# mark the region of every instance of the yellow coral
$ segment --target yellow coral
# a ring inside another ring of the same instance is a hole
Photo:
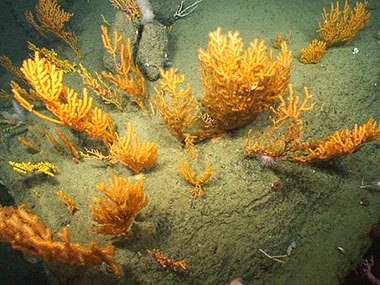
[[[12,165],[14,170],[21,173],[28,173],[38,171],[50,176],[54,176],[57,171],[57,167],[51,163],[49,162],[42,162],[35,164],[30,163],[32,162],[23,162],[19,163],[11,161],[8,163]]]
[[[102,110],[97,107],[92,108],[93,100],[88,94],[87,89],[83,87],[83,99],[79,98],[79,94],[74,90],[63,85],[63,71],[58,71],[53,64],[49,62],[46,58],[41,58],[39,52],[35,52],[35,57],[24,61],[21,70],[27,80],[34,88],[37,100],[45,103],[46,108],[55,115],[58,119],[52,118],[34,109],[34,105],[29,102],[21,89],[14,87],[12,90],[14,97],[20,104],[23,107],[34,114],[42,118],[61,125],[65,125],[77,130],[86,132],[94,138],[102,138],[106,145],[113,140],[113,123],[109,114],[104,114]]]
[[[65,204],[67,208],[70,212],[72,215],[76,210],[80,210],[79,209],[76,205],[74,201],[62,190],[61,190],[56,193],[62,200]]]
[[[140,20],[141,16],[141,12],[135,0],[109,0],[112,5],[116,8],[121,10],[125,12],[127,17],[133,21],[134,22]]]
[[[61,70],[65,73],[74,72],[76,71],[76,63],[71,64],[68,60],[64,60],[60,59],[58,55],[53,49],[41,48],[38,47],[32,43],[28,41],[28,49],[33,51],[37,51],[43,56],[49,59],[49,61],[57,67],[57,69]]]
[[[177,85],[181,84],[185,82],[185,75],[177,76],[176,73],[176,69],[172,68],[167,71],[159,70],[162,77],[158,82],[160,89],[156,88],[156,94],[151,98],[158,111],[161,115],[166,126],[171,133],[176,136],[179,141],[185,139],[188,134],[188,130],[186,128],[192,125],[196,120],[198,116],[198,109],[191,93],[191,88],[189,83],[185,88],[177,89]]]
[[[114,84],[118,89],[123,91],[129,96],[131,101],[135,102],[147,116],[147,112],[144,106],[144,102],[146,98],[145,87],[145,80],[143,75],[136,64],[134,63],[132,55],[131,41],[130,37],[124,40],[123,36],[119,34],[117,30],[114,30],[113,41],[112,41],[108,34],[108,30],[105,26],[101,26],[102,34],[102,42],[108,53],[112,55],[117,73],[116,75],[110,72],[102,72],[103,77]],[[117,64],[118,60],[117,50],[119,53],[120,64]]]

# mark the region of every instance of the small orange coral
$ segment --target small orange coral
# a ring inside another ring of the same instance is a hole
[[[180,171],[186,180],[191,183],[194,187],[191,191],[192,196],[195,198],[199,197],[203,192],[201,185],[203,184],[210,178],[214,171],[214,168],[211,168],[207,163],[206,168],[206,170],[195,177],[195,172],[191,172],[190,166],[188,161],[185,156],[182,162],[181,162],[179,166],[178,166]]]
[[[187,265],[185,260],[177,261],[173,260],[175,259],[170,259],[165,255],[158,249],[154,249],[152,250],[146,249],[147,252],[153,257],[161,264],[163,268],[170,266],[173,271],[178,272],[179,270],[179,268],[186,269],[187,269]]]
[[[319,62],[323,55],[326,49],[326,44],[324,41],[320,41],[316,39],[314,39],[306,48],[302,48],[301,50],[301,54],[300,61],[305,64],[315,63],[319,63]]]
[[[92,198],[99,206],[89,205],[92,210],[91,218],[100,225],[97,227],[90,227],[89,230],[108,235],[127,235],[129,228],[138,212],[146,206],[148,202],[148,198],[143,192],[143,187],[144,181],[140,180],[135,182],[131,182],[126,178],[115,176],[107,180],[110,186],[107,189],[105,181],[98,184],[96,188],[107,196],[108,199],[103,199],[93,196]]]

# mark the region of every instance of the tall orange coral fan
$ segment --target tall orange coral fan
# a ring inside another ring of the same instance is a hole
[[[225,35],[221,34],[220,26],[216,31],[209,34],[210,39],[206,50],[200,49],[199,52],[200,67],[202,74],[202,82],[205,88],[204,95],[199,100],[205,108],[207,113],[216,120],[219,128],[224,129],[233,129],[241,126],[253,120],[257,115],[266,110],[284,95],[290,78],[292,54],[288,49],[285,42],[281,44],[281,52],[274,58],[272,48],[267,54],[267,48],[264,42],[257,39],[253,40],[248,48],[243,52],[243,44],[238,32],[229,32]]]
[[[321,140],[314,140],[307,142],[303,142],[301,138],[303,134],[302,125],[302,121],[299,117],[301,113],[312,109],[313,105],[307,106],[308,101],[312,96],[305,87],[305,97],[300,105],[298,96],[294,97],[292,85],[289,85],[289,94],[287,98],[288,104],[282,96],[281,103],[275,110],[272,106],[271,110],[275,115],[270,117],[272,122],[272,126],[267,127],[263,134],[259,133],[251,140],[250,135],[252,130],[249,131],[246,145],[244,146],[245,154],[249,156],[259,153],[284,160],[293,161],[307,162],[315,160],[326,160],[336,156],[350,154],[355,152],[362,148],[364,144],[373,141],[380,140],[380,126],[373,119],[369,119],[367,123],[361,126],[355,125],[353,130],[339,130]],[[287,125],[284,132],[281,131],[281,127]]]
[[[323,55],[326,49],[326,44],[325,42],[315,39],[305,48],[301,48],[301,53],[300,62],[307,64],[314,63],[319,63],[319,62]]]
[[[26,205],[20,205],[17,209],[10,207],[0,207],[0,241],[10,243],[12,248],[20,250],[27,254],[35,256],[41,256],[44,260],[49,261],[54,259],[66,263],[78,265],[90,264],[94,265],[106,262],[115,274],[119,273],[118,265],[112,260],[115,250],[110,241],[104,249],[100,247],[94,242],[90,242],[89,247],[83,247],[77,243],[71,243],[67,227],[64,227],[61,232],[57,234],[63,241],[56,241],[53,237],[51,232]]]
[[[36,51],[34,59],[29,59],[24,61],[21,70],[25,77],[33,88],[38,100],[44,103],[47,109],[55,115],[58,119],[52,118],[41,113],[34,109],[34,105],[27,101],[18,88],[12,88],[13,96],[24,108],[42,118],[51,121],[60,125],[65,125],[77,130],[86,132],[91,136],[95,138],[102,138],[107,144],[113,140],[114,134],[112,119],[109,114],[103,114],[102,110],[96,107],[92,108],[93,99],[88,96],[87,89],[83,89],[83,97],[81,100],[77,92],[63,85],[63,72],[56,69],[54,65],[44,58],[40,58],[39,53]]]
[[[129,122],[127,125],[127,133],[126,137],[120,138],[116,133],[116,137],[113,142],[110,153],[114,158],[118,158],[122,164],[133,170],[135,173],[140,173],[142,168],[147,168],[151,167],[156,160],[158,155],[156,145],[152,142],[147,142],[139,143],[137,139],[137,134],[134,134],[133,139],[133,148],[131,144],[132,136],[132,124]]]
[[[135,182],[131,182],[127,179],[122,177],[115,176],[108,179],[109,185],[108,190],[105,182],[102,182],[96,186],[97,189],[105,194],[108,199],[103,200],[94,196],[92,198],[99,206],[89,205],[92,210],[91,216],[93,220],[99,224],[99,227],[91,227],[89,230],[108,235],[127,235],[129,228],[138,212],[146,206],[148,202],[148,198],[143,192],[143,179]]]
[[[145,80],[143,75],[133,60],[132,55],[130,37],[125,41],[122,35],[119,34],[117,30],[114,30],[113,43],[109,37],[107,28],[105,26],[101,26],[102,34],[102,42],[108,53],[112,55],[115,65],[117,74],[116,76],[109,72],[102,72],[102,75],[119,89],[125,92],[130,98],[130,100],[134,102],[147,114],[144,106],[144,102],[146,98],[145,89]],[[117,52],[119,49],[120,64],[117,64]]]
[[[74,52],[77,58],[83,57],[78,47],[77,37],[74,31],[64,31],[64,24],[75,14],[71,13],[68,13],[62,9],[57,0],[38,0],[36,7],[36,15],[38,20],[41,25],[37,24],[31,11],[26,11],[25,16],[26,18],[36,30],[46,37],[45,32],[46,30],[69,45]]]
[[[185,82],[185,75],[177,76],[176,73],[177,69],[171,68],[167,71],[159,70],[162,77],[158,82],[160,89],[156,88],[155,87],[156,93],[152,98],[154,104],[161,115],[166,126],[171,133],[176,136],[179,141],[184,140],[191,130],[187,129],[195,122],[198,116],[198,109],[191,93],[191,87],[188,83],[185,89],[177,89],[177,85],[181,84]]]
[[[322,39],[326,42],[326,46],[328,47],[334,44],[334,43],[347,41],[353,38],[359,30],[363,28],[367,23],[371,14],[365,9],[365,4],[361,2],[356,2],[355,8],[351,9],[350,7],[347,0],[346,0],[344,6],[343,10],[340,10],[338,0],[335,8],[333,3],[331,3],[330,13],[324,7],[322,15],[323,21],[319,23],[319,28],[317,31]]]

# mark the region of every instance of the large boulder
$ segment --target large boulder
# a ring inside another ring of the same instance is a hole
[[[168,41],[167,30],[165,26],[154,20],[153,22],[145,24],[142,31],[137,52],[136,61],[140,69],[148,80],[152,81],[156,81],[160,75],[159,70],[165,66],[167,61]]]

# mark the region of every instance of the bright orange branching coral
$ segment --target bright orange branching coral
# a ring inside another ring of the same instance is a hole
[[[301,55],[300,60],[301,62],[306,64],[315,63],[319,63],[319,62],[323,55],[326,49],[326,44],[325,42],[314,39],[306,48],[302,48],[301,51]]]
[[[127,179],[122,177],[115,176],[108,179],[109,185],[108,190],[105,182],[102,182],[95,187],[105,195],[106,195],[108,199],[101,199],[94,196],[92,198],[99,206],[89,205],[92,210],[91,216],[93,220],[99,224],[99,227],[91,227],[89,230],[108,235],[127,235],[129,228],[138,212],[146,206],[148,202],[148,198],[143,192],[143,179],[135,182],[131,182]]]
[[[257,39],[251,42],[249,47],[243,52],[243,42],[238,32],[229,32],[225,35],[221,34],[221,29],[220,27],[214,32],[209,33],[210,39],[206,50],[200,49],[199,52],[200,67],[202,74],[202,82],[205,89],[204,96],[199,99],[206,110],[207,114],[217,121],[217,127],[223,129],[233,129],[241,126],[253,120],[257,115],[266,110],[284,95],[290,78],[292,54],[288,49],[285,42],[282,43],[280,52],[275,59],[273,55],[273,50],[269,49],[269,54],[267,54],[267,48],[264,42]]]
[[[177,89],[177,85],[181,84],[185,82],[185,75],[177,76],[176,73],[176,69],[172,68],[167,71],[159,70],[162,77],[158,82],[160,89],[156,88],[156,94],[152,98],[154,104],[161,115],[164,122],[170,133],[171,133],[177,137],[178,141],[183,141],[189,133],[188,127],[194,124],[198,116],[198,109],[191,93],[191,88],[190,84],[187,84],[186,88]]]
[[[83,83],[87,85],[87,87],[91,88],[97,95],[101,97],[101,98],[105,104],[112,104],[118,108],[121,112],[125,113],[125,108],[123,102],[123,95],[119,92],[117,92],[117,88],[106,82],[102,76],[99,73],[95,72],[95,77],[81,64],[79,64],[80,69],[77,70],[78,73],[82,78]]]
[[[178,166],[180,171],[186,180],[191,183],[194,187],[191,191],[192,196],[195,198],[199,197],[203,192],[201,185],[203,184],[210,178],[214,171],[214,168],[211,168],[207,163],[206,168],[206,170],[195,177],[195,172],[191,172],[190,166],[185,156],[182,162],[181,162],[179,166]]]
[[[280,98],[281,104],[275,109],[271,106],[271,110],[275,115],[270,117],[273,125],[267,127],[263,133],[258,133],[251,142],[250,137],[252,130],[249,131],[247,143],[244,147],[246,155],[250,156],[258,152],[268,156],[277,157],[285,160],[287,159],[291,160],[293,153],[297,151],[300,144],[301,143],[299,139],[302,135],[302,121],[298,118],[301,112],[311,110],[314,105],[307,106],[308,101],[312,96],[305,87],[304,89],[305,93],[305,97],[302,103],[298,107],[299,100],[298,96],[294,97],[293,87],[289,84],[289,94],[287,98],[288,104],[283,97]],[[284,133],[282,135],[279,130],[283,125],[290,121]]]
[[[36,7],[36,16],[41,25],[37,24],[31,11],[25,12],[25,16],[28,21],[36,30],[46,37],[45,32],[47,31],[51,33],[58,38],[62,40],[69,45],[76,55],[79,59],[82,55],[78,48],[77,37],[74,31],[65,31],[64,26],[65,22],[69,21],[74,14],[68,13],[62,9],[57,0],[38,0]]]
[[[114,60],[117,74],[116,76],[109,72],[108,73],[103,71],[102,74],[106,79],[114,84],[120,90],[124,91],[130,98],[130,100],[134,102],[147,114],[144,106],[144,102],[146,98],[145,89],[145,81],[144,77],[132,58],[131,43],[130,37],[124,42],[123,36],[119,34],[117,30],[114,30],[113,43],[109,37],[107,28],[105,26],[101,26],[102,34],[102,42],[108,53],[111,54]],[[120,61],[117,60],[117,51],[119,50]]]
[[[146,250],[150,255],[156,259],[158,263],[160,263],[163,268],[165,268],[170,267],[173,271],[178,272],[180,269],[181,268],[185,270],[186,268],[187,270],[187,265],[185,260],[177,261],[173,260],[175,259],[170,259],[158,249],[154,249],[152,250],[146,249]]]
[[[0,207],[0,241],[10,243],[12,248],[20,250],[27,254],[35,256],[41,256],[44,260],[49,261],[54,259],[66,263],[79,265],[90,264],[100,264],[105,261],[110,267],[114,273],[118,274],[119,270],[117,265],[112,259],[115,253],[115,249],[109,241],[105,248],[99,247],[96,243],[91,241],[88,247],[83,247],[77,243],[71,243],[67,227],[64,227],[61,232],[57,234],[63,241],[56,241],[53,237],[51,232],[26,205],[20,205],[17,209],[10,207]]]
[[[279,107],[275,109],[271,108],[274,116],[270,118],[272,122],[272,126],[267,127],[263,134],[259,133],[251,141],[250,136],[252,130],[249,131],[247,143],[244,147],[246,156],[251,156],[257,153],[279,158],[283,160],[305,162],[316,160],[326,160],[336,156],[350,154],[359,150],[366,143],[373,141],[380,140],[380,126],[373,119],[369,119],[367,123],[362,126],[355,125],[353,130],[339,130],[321,140],[313,140],[309,142],[302,142],[301,138],[303,134],[302,127],[302,120],[298,118],[301,112],[311,110],[313,105],[306,106],[308,101],[311,97],[306,87],[304,89],[305,93],[305,97],[301,104],[299,104],[299,96],[294,97],[293,87],[289,84],[289,94],[287,99],[288,103],[282,98]],[[287,126],[283,134],[279,129],[287,124]]]
[[[344,129],[346,130],[339,130],[321,140],[312,141],[304,144],[302,150],[306,152],[306,155],[301,155],[295,156],[293,160],[304,162],[312,161],[317,159],[326,160],[339,155],[351,154],[357,151],[363,147],[365,143],[380,140],[380,125],[371,118],[364,125],[360,126],[357,123],[352,130]]]
[[[321,38],[326,42],[327,48],[337,42],[342,42],[347,41],[353,38],[357,32],[365,26],[369,20],[370,14],[368,11],[366,11],[364,3],[360,2],[356,2],[355,8],[351,9],[347,0],[346,1],[343,10],[340,10],[338,0],[335,8],[333,3],[331,3],[330,13],[329,11],[328,13],[324,7],[322,15],[323,21],[319,23],[319,30],[316,31],[319,32]]]
[[[111,152],[110,150],[112,156],[119,159],[121,163],[131,169],[136,173],[140,173],[142,168],[147,168],[151,167],[156,160],[158,155],[156,145],[152,142],[147,142],[139,143],[137,139],[137,134],[133,134],[133,148],[131,144],[132,136],[132,124],[129,122],[127,125],[127,133],[126,137],[120,138],[116,133],[116,137],[111,147]]]
[[[96,107],[92,108],[93,98],[89,97],[87,89],[83,88],[83,98],[80,99],[78,93],[72,89],[63,85],[63,71],[59,71],[46,58],[40,58],[39,53],[36,51],[34,59],[29,59],[24,61],[21,70],[31,86],[33,86],[36,97],[39,101],[43,102],[48,110],[55,115],[58,119],[52,118],[41,113],[35,110],[33,105],[25,98],[18,88],[12,88],[13,96],[20,104],[24,108],[42,118],[51,121],[60,125],[65,125],[80,131],[84,131],[94,138],[100,138],[104,140],[107,145],[114,137],[112,120],[109,114],[103,114],[102,110]]]

